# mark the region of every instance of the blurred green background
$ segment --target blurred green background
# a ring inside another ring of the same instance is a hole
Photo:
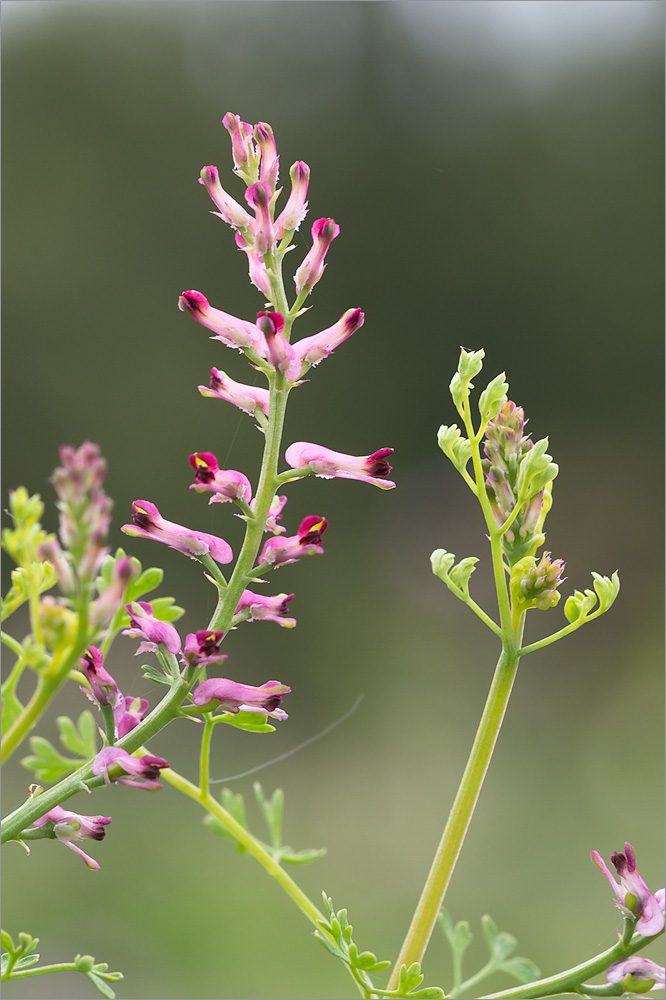
[[[392,445],[397,489],[387,494],[360,483],[309,481],[290,487],[285,522],[291,533],[308,512],[327,515],[326,556],[282,569],[268,590],[295,592],[296,631],[255,623],[229,636],[229,674],[252,684],[275,676],[290,684],[289,721],[268,737],[218,732],[212,774],[220,778],[270,760],[327,727],[364,694],[359,710],[334,733],[265,772],[229,784],[251,798],[252,780],[286,789],[286,838],[295,848],[327,846],[326,858],[294,874],[316,901],[322,888],[350,912],[360,946],[394,959],[410,919],[466,759],[497,655],[496,642],[431,573],[428,556],[436,546],[483,559],[473,581],[478,601],[493,604],[481,516],[435,443],[438,425],[456,419],[447,388],[461,346],[486,349],[486,381],[504,368],[535,439],[547,435],[560,469],[546,547],[567,562],[565,593],[590,586],[590,571],[621,573],[622,592],[611,615],[523,662],[486,788],[446,900],[453,917],[470,920],[476,937],[468,972],[484,961],[478,919],[488,911],[547,975],[612,944],[618,920],[608,885],[588,860],[592,847],[607,856],[630,838],[648,885],[663,884],[662,651],[662,2],[580,2],[10,2],[4,1],[4,482],[54,497],[48,481],[60,444],[96,440],[109,461],[107,487],[116,504],[111,542],[167,570],[163,589],[188,609],[181,632],[205,626],[214,595],[194,564],[167,549],[120,535],[134,498],[152,499],[168,518],[239,541],[241,524],[190,490],[189,452],[207,449],[256,480],[261,442],[248,417],[196,393],[213,364],[247,380],[245,360],[214,342],[175,306],[182,289],[198,288],[219,308],[250,319],[263,303],[197,178],[203,164],[217,163],[224,184],[239,198],[222,117],[228,110],[275,128],[284,174],[297,158],[311,165],[310,213],[292,257],[301,260],[314,218],[332,215],[342,231],[296,336],[312,335],[355,305],[366,311],[366,325],[292,396],[284,443],[305,439],[358,455]],[[116,785],[72,807],[114,816],[108,838],[93,851],[103,867],[95,875],[56,843],[4,848],[5,925],[40,936],[46,962],[88,952],[125,972],[120,998],[340,998],[354,995],[348,975],[311,937],[309,924],[256,865],[202,827],[200,811],[169,788],[152,797]],[[150,747],[190,777],[196,773],[197,731],[183,722]],[[134,657],[135,642],[120,638],[108,663],[125,691],[155,698]],[[7,997],[89,997],[84,978],[62,976],[11,985]],[[427,983],[448,986],[450,968],[443,940],[434,938],[426,959]],[[22,800],[29,778],[18,753],[6,770],[5,811]],[[86,702],[74,687],[59,696],[53,714],[79,714]],[[560,627],[560,609],[529,623],[533,638]]]

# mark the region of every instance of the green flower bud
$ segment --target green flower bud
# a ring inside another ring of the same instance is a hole
[[[455,561],[455,555],[443,549],[437,549],[431,555],[430,559],[433,573],[445,582],[449,576],[449,573]]]
[[[561,598],[557,589],[561,582],[565,564],[561,559],[552,561],[549,553],[545,553],[539,562],[532,556],[525,557],[517,562],[511,571],[510,588],[514,604],[518,610],[524,611],[530,608],[545,610],[556,605]]]
[[[509,386],[504,371],[492,380],[481,394],[479,400],[479,411],[481,418],[483,424],[496,417],[502,407],[507,401],[507,394]]]

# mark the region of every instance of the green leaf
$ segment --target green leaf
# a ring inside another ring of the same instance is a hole
[[[20,716],[24,707],[19,700],[14,689],[14,683],[10,688],[8,684],[3,687],[1,711],[0,716],[0,724],[4,734]]]
[[[89,710],[85,710],[79,715],[76,725],[69,717],[61,716],[56,720],[59,731],[60,742],[69,751],[85,759],[89,759],[95,756],[97,752],[97,726],[93,715]]]
[[[507,932],[500,932],[494,940],[492,948],[492,954],[498,963],[503,963],[515,949],[517,945],[517,939]]]
[[[324,856],[327,852],[326,848],[318,849],[304,849],[300,851],[293,851],[289,846],[283,846],[278,853],[280,863],[299,864],[306,864],[316,860]]]
[[[504,371],[495,377],[482,392],[479,399],[479,413],[484,424],[496,417],[502,407],[507,401],[507,393],[509,388]]]
[[[135,579],[131,581],[126,593],[127,603],[138,600],[144,595],[152,590],[156,589],[162,582],[164,575],[163,569],[155,567],[147,569],[139,574]]]
[[[483,933],[489,949],[492,955],[494,949],[494,943],[499,932],[497,926],[492,918],[488,914],[484,914],[481,919]]]
[[[450,576],[451,582],[466,595],[469,595],[469,582],[471,575],[475,569],[475,564],[480,560],[476,557],[466,557],[451,569]]]
[[[14,966],[16,970],[27,968],[35,964],[39,961],[40,955],[36,953],[28,955],[25,955],[17,960]]]
[[[530,960],[524,957],[517,956],[503,962],[501,966],[501,971],[513,976],[520,982],[525,983],[538,979],[541,974],[539,968]]]
[[[281,830],[284,805],[284,793],[282,789],[275,789],[270,800],[266,799],[260,782],[255,782],[253,785],[254,792],[270,834],[274,848],[280,848],[282,841]]]
[[[48,740],[39,736],[30,737],[29,744],[33,754],[23,759],[20,763],[28,769],[34,771],[37,781],[49,783],[56,781],[65,774],[72,772],[83,764],[85,760],[75,760],[62,756]]]
[[[143,664],[141,668],[143,671],[143,676],[147,679],[156,683],[169,687],[171,686],[172,680],[166,677],[164,673],[152,665],[147,664]]]
[[[13,954],[16,949],[13,940],[11,936],[8,932],[1,928],[0,933],[0,939],[2,947],[8,952]]]
[[[107,983],[93,972],[91,971],[85,974],[101,994],[108,1000],[115,1000],[116,994]]]
[[[267,733],[275,731],[275,727],[265,722],[265,718],[262,714],[249,712],[238,712],[237,714],[227,713],[221,716],[216,716],[216,721],[222,722],[236,727],[245,731],[259,733]]]

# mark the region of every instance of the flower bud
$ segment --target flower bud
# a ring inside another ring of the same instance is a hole
[[[510,579],[510,589],[515,606],[521,611],[531,608],[547,609],[556,605],[561,597],[557,589],[563,580],[562,575],[565,565],[561,559],[551,561],[549,553],[545,553],[539,562],[532,556],[524,557],[513,566]]]

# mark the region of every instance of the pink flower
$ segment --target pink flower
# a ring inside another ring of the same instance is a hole
[[[294,562],[302,556],[318,554],[323,554],[324,550],[321,544],[321,537],[326,529],[328,521],[320,516],[310,515],[302,520],[297,536],[274,536],[266,542],[259,557],[259,564],[267,563],[275,567]]]
[[[253,226],[254,240],[254,249],[256,253],[263,257],[271,250],[275,242],[275,234],[271,214],[271,198],[272,194],[270,186],[261,181],[247,188],[245,196],[248,204],[255,209],[256,221]]]
[[[276,239],[282,239],[286,232],[297,231],[306,215],[308,203],[306,199],[310,174],[310,170],[307,164],[302,161],[298,161],[290,168],[291,190],[287,203],[275,223]]]
[[[98,626],[108,626],[119,607],[128,585],[138,574],[138,560],[125,557],[115,560],[110,584],[90,606],[90,614],[91,622]]]
[[[224,372],[212,367],[211,371],[209,388],[202,385],[198,386],[199,392],[204,396],[210,398],[217,398],[236,406],[253,416],[257,407],[268,417],[270,394],[268,390],[243,384],[233,380]]]
[[[195,633],[190,633],[186,637],[182,660],[184,665],[199,666],[224,661],[228,656],[220,653],[220,644],[225,633],[221,631],[200,630]]]
[[[188,488],[203,492],[207,491],[215,494],[211,502],[225,502],[240,500],[249,504],[252,498],[252,491],[250,482],[242,473],[232,470],[221,470],[218,465],[216,457],[213,453],[194,453],[189,456],[189,461],[195,472],[195,482]]]
[[[664,888],[652,894],[637,871],[634,852],[630,844],[625,842],[625,853],[614,852],[610,859],[615,868],[621,883],[617,884],[598,852],[591,851],[592,862],[599,868],[609,881],[616,897],[615,904],[626,916],[637,918],[635,928],[638,933],[644,936],[649,936],[659,933],[664,927]]]
[[[235,173],[252,174],[258,165],[259,155],[253,141],[253,129],[251,124],[241,121],[240,116],[227,113],[222,120],[224,126],[230,134],[232,142],[232,154],[235,166]]]
[[[100,706],[109,705],[114,708],[123,698],[116,682],[103,665],[103,657],[101,651],[96,646],[91,646],[88,651],[79,662],[79,668],[90,684],[90,690],[84,687],[80,687],[83,692]]]
[[[294,348],[303,362],[314,366],[331,354],[333,350],[346,340],[358,329],[364,324],[364,314],[359,308],[347,310],[336,324],[315,335],[301,340],[294,344]]]
[[[73,842],[84,839],[103,840],[106,834],[104,827],[112,821],[111,817],[95,816],[88,816],[66,810],[60,806],[56,806],[34,822],[33,826],[39,828],[50,822],[54,823],[53,832],[62,843],[81,857],[90,870],[99,870],[99,864]]]
[[[277,184],[279,173],[279,157],[277,153],[276,143],[271,125],[260,122],[255,126],[254,137],[261,154],[259,179],[268,185],[271,191],[274,192]]]
[[[336,452],[318,445],[306,442],[296,442],[287,449],[285,459],[290,466],[296,469],[308,466],[316,476],[324,478],[348,478],[370,483],[384,489],[394,488],[395,483],[386,479],[392,468],[385,459],[394,451],[390,448],[383,448],[368,456],[354,456]]]
[[[240,711],[262,713],[283,721],[288,715],[279,707],[284,695],[290,693],[291,689],[277,681],[269,681],[259,687],[237,683],[229,679],[221,678],[212,678],[198,685],[192,693],[193,704],[200,707],[210,705],[211,701],[220,703],[210,709],[219,707],[232,714],[236,714]]]
[[[179,309],[190,314],[197,322],[212,331],[216,335],[210,339],[218,339],[227,346],[237,349],[242,352],[246,349],[256,350],[262,341],[261,335],[255,324],[242,320],[223,311],[213,308],[203,294],[195,290],[190,290],[182,293],[178,302]]]
[[[272,501],[269,513],[265,525],[265,531],[275,534],[281,534],[286,532],[287,529],[277,523],[281,518],[281,513],[288,499],[286,496],[275,496]],[[256,500],[253,500],[250,506],[253,511],[255,510]]]
[[[302,365],[301,360],[294,348],[286,339],[282,331],[284,327],[284,318],[281,313],[260,311],[257,315],[257,325],[264,336],[264,345],[256,351],[275,369],[284,373],[288,381],[296,382],[300,376]]]
[[[170,653],[177,654],[181,649],[181,642],[179,634],[173,626],[154,617],[152,607],[148,602],[138,601],[125,605],[125,609],[130,617],[130,629],[123,630],[122,634],[146,640],[139,646],[135,655],[148,651],[157,651],[159,645],[163,644]]]
[[[269,299],[271,296],[271,290],[270,281],[267,270],[262,258],[253,247],[249,245],[241,232],[235,233],[235,241],[239,249],[246,253],[248,260],[249,275],[251,283]]]
[[[331,243],[339,234],[340,229],[333,219],[324,218],[316,221],[312,227],[313,245],[296,272],[294,279],[298,296],[305,290],[311,291],[312,287],[321,279],[325,268],[324,260]]]
[[[625,993],[640,994],[648,991],[662,988],[666,981],[666,971],[663,967],[652,961],[639,955],[634,955],[628,958],[610,965],[606,971],[606,979],[612,983],[622,983],[625,977],[629,977],[624,986]],[[651,985],[646,981],[652,981]]]
[[[242,594],[235,613],[239,614],[244,608],[249,611],[248,621],[262,620],[275,622],[281,626],[291,628],[297,625],[296,619],[286,617],[289,602],[293,599],[294,595],[281,594],[274,596],[265,596],[245,590]]]
[[[201,170],[199,181],[206,189],[219,211],[211,214],[218,215],[223,221],[233,228],[251,231],[254,224],[254,219],[240,204],[227,193],[220,183],[218,169],[214,166],[206,166]]]
[[[233,557],[233,552],[227,542],[216,536],[190,529],[162,518],[157,507],[148,501],[138,500],[133,502],[133,524],[122,525],[121,530],[128,535],[156,540],[193,558],[209,555],[217,562],[223,564],[229,563]]]
[[[121,739],[134,729],[143,719],[149,708],[149,703],[146,699],[121,696],[120,700],[114,708],[114,719],[117,739]]]
[[[138,758],[131,755],[122,748],[110,746],[101,750],[93,760],[91,768],[94,775],[103,774],[106,785],[112,781],[146,790],[157,790],[163,786],[155,780],[159,775],[159,770],[169,766],[166,760],[159,757],[148,755]],[[116,764],[128,775],[134,776],[134,778],[109,775],[109,769]]]

